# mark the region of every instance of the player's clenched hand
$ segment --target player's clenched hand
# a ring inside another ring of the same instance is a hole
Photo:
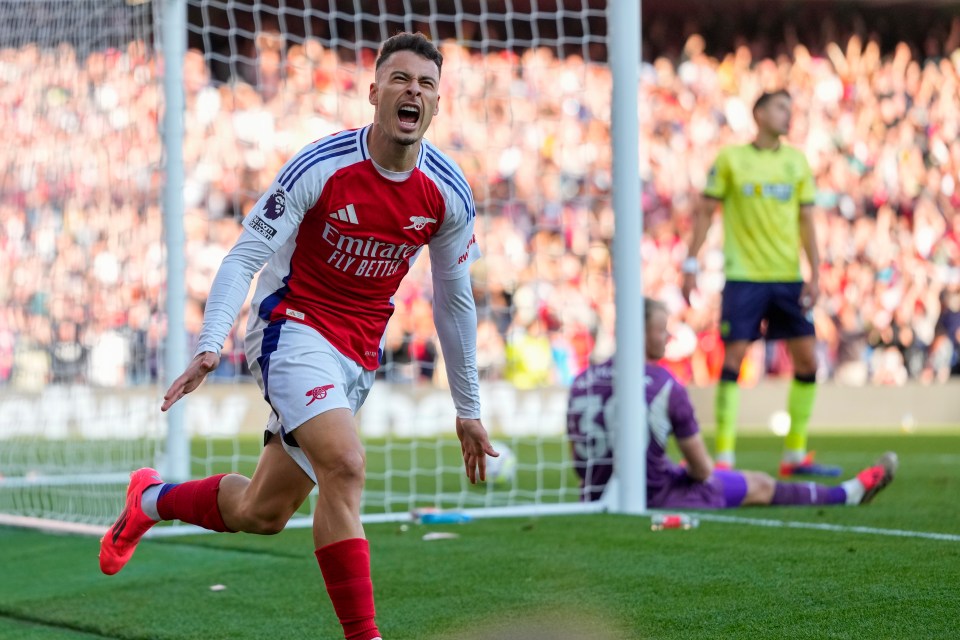
[[[682,291],[684,300],[689,304],[692,291],[696,288],[696,274],[690,273],[683,274]]]
[[[489,441],[487,433],[479,419],[464,419],[458,417],[456,421],[456,431],[461,443],[461,447],[467,476],[472,484],[476,484],[477,480],[485,481],[486,475],[486,455],[499,458],[499,453],[495,451]]]
[[[218,354],[210,352],[204,352],[197,355],[189,365],[182,375],[175,380],[165,394],[161,410],[166,411],[183,396],[193,391],[200,385],[207,375],[218,367],[221,358]]]

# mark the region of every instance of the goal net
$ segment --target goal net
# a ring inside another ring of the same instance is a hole
[[[502,453],[487,484],[469,486],[454,431],[455,416],[432,318],[429,258],[419,260],[398,291],[379,377],[357,420],[369,457],[363,511],[366,520],[406,518],[415,509],[457,509],[480,515],[594,511],[598,505],[581,503],[565,418],[570,381],[589,362],[612,355],[613,313],[610,101],[612,82],[606,59],[606,2],[594,0],[319,1],[187,0],[187,53],[183,61],[186,109],[184,150],[188,336],[195,345],[207,292],[221,260],[240,233],[240,222],[286,160],[308,141],[373,120],[367,96],[379,43],[400,30],[424,32],[444,54],[440,108],[427,137],[462,166],[477,203],[476,236],[484,257],[471,269],[478,312],[478,354],[484,422]],[[18,412],[0,412],[0,513],[108,525],[121,501],[123,475],[162,456],[164,423],[157,410],[159,342],[165,328],[161,304],[162,256],[158,190],[162,184],[158,127],[162,54],[151,47],[159,39],[158,9],[147,4],[86,0],[55,11],[55,2],[12,3],[35,7],[30,29],[22,29],[20,12],[1,1],[2,72],[29,95],[27,125],[31,154],[5,166],[2,206],[21,221],[23,253],[8,258],[24,272],[28,263],[50,271],[25,295],[10,275],[3,295],[16,318],[3,320],[15,352],[26,348],[37,306],[67,299],[88,309],[112,304],[112,313],[76,319],[86,367],[68,382],[49,374],[21,389],[16,364],[0,392],[0,401]],[[230,471],[253,472],[269,411],[250,375],[242,349],[248,306],[225,343],[220,367],[186,403],[193,478]],[[95,365],[91,339],[98,330],[127,336],[124,376],[110,376]],[[43,177],[60,200],[38,228],[23,200],[30,190],[19,183]],[[54,264],[65,254],[95,273],[109,272],[106,282],[74,281]],[[57,147],[82,135],[89,153],[66,154]],[[314,500],[311,496],[292,523],[308,525]],[[102,15],[112,30],[95,29],[90,16]],[[68,203],[79,198],[85,204],[71,217]],[[4,114],[23,110],[3,99]],[[48,311],[49,333],[61,330]],[[31,56],[46,62],[39,74]],[[99,192],[83,180],[104,182]]]
[[[100,526],[118,513],[129,469],[155,463],[162,424],[157,408],[157,365],[162,333],[163,254],[157,173],[161,153],[157,124],[160,99],[150,6],[115,0],[3,0],[0,5],[0,115],[5,141],[0,150],[0,409],[0,523],[28,523],[36,519]]]

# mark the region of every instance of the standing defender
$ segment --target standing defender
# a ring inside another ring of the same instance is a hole
[[[791,120],[791,98],[785,90],[761,94],[752,111],[759,133],[751,144],[723,147],[711,169],[701,205],[697,208],[689,254],[683,264],[683,296],[689,301],[699,267],[697,256],[705,240],[717,204],[722,203],[726,284],[722,295],[721,334],[725,347],[725,358],[716,396],[716,461],[719,468],[733,468],[740,393],[738,381],[742,361],[751,342],[763,337],[769,340],[786,340],[793,361],[794,375],[787,404],[791,422],[780,467],[781,475],[840,475],[841,469],[816,464],[807,449],[807,429],[816,394],[816,340],[811,311],[819,295],[819,257],[813,220],[814,178],[802,152],[781,142],[781,137],[788,133]],[[800,252],[801,245],[810,264],[810,279],[804,283],[801,273]]]

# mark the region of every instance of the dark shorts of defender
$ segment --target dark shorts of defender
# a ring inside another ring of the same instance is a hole
[[[763,337],[769,340],[776,340],[814,336],[815,332],[811,311],[805,311],[800,301],[803,286],[803,282],[763,282],[727,281],[722,294],[721,335],[724,342],[745,341],[754,341]],[[767,322],[765,332],[762,328],[763,320]]]

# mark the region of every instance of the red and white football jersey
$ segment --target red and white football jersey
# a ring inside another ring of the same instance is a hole
[[[341,132],[307,145],[286,164],[242,224],[275,251],[260,274],[253,299],[249,325],[251,329],[282,320],[301,322],[316,329],[342,353],[370,371],[379,367],[381,341],[393,308],[391,299],[422,247],[429,244],[433,272],[446,279],[459,278],[479,255],[473,230],[476,211],[471,190],[458,166],[424,139],[416,166],[409,178],[399,182],[383,176],[372,161],[366,144],[369,127]]]

